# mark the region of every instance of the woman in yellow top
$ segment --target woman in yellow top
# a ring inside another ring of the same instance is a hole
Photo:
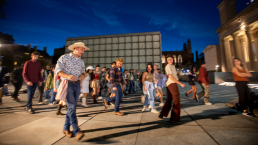
[[[49,105],[54,105],[56,93],[53,91],[53,80],[55,67],[52,67],[51,74],[50,72],[47,78],[45,89],[46,89],[46,95],[49,95],[49,91],[51,94],[51,98],[49,102]]]

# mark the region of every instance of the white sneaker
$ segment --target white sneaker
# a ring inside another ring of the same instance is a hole
[[[47,102],[50,100],[48,99],[43,100],[46,102]]]
[[[155,108],[151,110],[151,112],[157,114],[161,112],[158,112]]]
[[[110,104],[111,106],[115,106],[114,103],[111,102]]]
[[[99,96],[98,99],[103,99],[103,97],[101,96]]]
[[[212,105],[212,103],[208,102],[203,104],[207,105]]]
[[[149,112],[151,110],[147,108],[143,108],[142,111],[145,112]]]
[[[151,106],[149,104],[148,109],[151,109]]]
[[[160,103],[159,106],[162,107],[164,106],[164,103]]]
[[[51,105],[54,106],[52,105],[54,104],[50,103],[47,105]]]
[[[43,102],[38,102],[38,104],[43,104]]]

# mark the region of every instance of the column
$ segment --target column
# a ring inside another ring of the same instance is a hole
[[[256,58],[258,56],[258,31],[255,32],[253,33],[253,38],[254,38],[254,47],[255,47],[255,51],[256,51]],[[256,65],[258,65],[258,60],[256,61]],[[258,66],[255,71],[258,71]],[[258,58],[257,58],[258,59]]]
[[[224,45],[224,39],[222,38],[220,38],[220,48],[219,46],[221,57],[220,55],[221,61],[220,59],[220,64],[219,64],[222,70],[222,72],[226,72],[226,57]]]
[[[230,64],[231,60],[230,62],[231,56],[230,49],[229,44],[230,46],[229,42],[229,38],[224,38],[224,43],[225,57],[225,68],[226,72],[229,72],[231,67],[231,62]]]
[[[254,61],[255,56],[253,55],[255,55],[254,52],[255,54],[252,44],[252,38],[251,31],[251,27],[248,26],[247,29],[248,30],[244,32],[246,32],[248,45],[247,46],[249,53],[249,57],[250,71],[255,71],[256,69],[256,67]]]
[[[238,34],[240,33],[235,33],[233,34],[233,38],[235,53],[235,57],[240,59],[243,60],[244,60],[243,53],[241,50],[241,47],[239,41]]]

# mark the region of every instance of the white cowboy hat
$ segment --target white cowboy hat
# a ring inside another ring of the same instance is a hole
[[[86,68],[86,71],[89,69],[93,70],[96,69],[91,66],[89,66]]]
[[[73,44],[68,47],[69,50],[74,51],[74,48],[77,47],[83,47],[85,51],[86,50],[91,50],[86,46],[85,45],[83,42],[77,42]]]

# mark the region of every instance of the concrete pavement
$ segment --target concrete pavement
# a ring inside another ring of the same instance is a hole
[[[44,105],[38,105],[36,98],[33,101],[36,114],[29,114],[22,109],[26,102],[27,94],[20,94],[21,102],[15,102],[9,97],[3,97],[3,103],[0,107],[0,144],[19,144],[24,145],[47,144],[45,145],[54,144],[60,145],[71,144],[117,144],[121,145],[146,144],[152,145],[173,144],[206,144],[232,144],[236,145],[241,144],[255,145],[258,144],[258,118],[247,117],[226,106],[227,102],[237,99],[237,93],[234,87],[227,86],[211,85],[211,96],[210,101],[214,104],[211,106],[206,106],[202,104],[203,98],[198,103],[194,100],[184,96],[185,92],[191,88],[186,82],[186,88],[180,88],[181,106],[182,104],[181,115],[182,124],[172,124],[168,122],[170,115],[162,120],[158,120],[158,114],[154,114],[150,112],[141,112],[142,104],[140,100],[141,91],[139,89],[136,94],[125,96],[121,104],[120,109],[126,116],[117,116],[113,115],[113,107],[111,106],[105,110],[100,100],[98,104],[92,104],[91,96],[86,99],[90,106],[89,108],[82,108],[79,103],[77,109],[78,123],[85,136],[81,141],[77,141],[73,138],[64,137],[62,130],[65,116],[55,116],[56,106]],[[157,107],[158,112],[163,108]],[[10,86],[8,92],[12,92]],[[61,112],[66,113],[63,108]],[[199,90],[200,92],[200,86],[197,86]]]

